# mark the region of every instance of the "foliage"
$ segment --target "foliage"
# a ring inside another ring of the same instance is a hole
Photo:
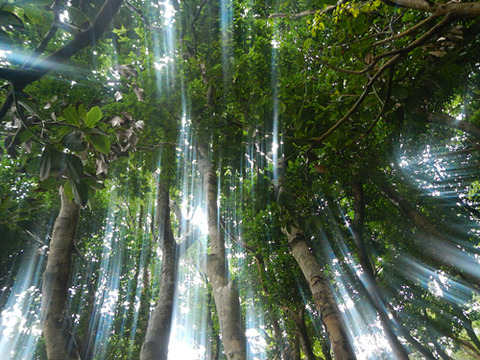
[[[170,185],[172,198],[191,217],[187,222],[177,212],[173,225],[180,242],[205,194],[192,189],[199,188],[197,144],[208,143],[219,181],[220,218],[225,230],[231,277],[239,283],[244,320],[251,305],[263,319],[268,359],[294,343],[296,329],[287,309],[308,310],[306,325],[317,355],[328,341],[308,285],[292,255],[282,229],[302,228],[309,246],[343,309],[358,309],[366,320],[377,318],[362,281],[361,252],[351,226],[359,217],[354,187],[360,182],[364,191],[365,210],[362,239],[387,311],[397,321],[394,330],[404,342],[412,342],[401,334],[401,326],[430,353],[439,354],[438,348],[466,357],[480,354],[478,338],[465,330],[470,326],[478,331],[478,273],[459,263],[450,263],[429,249],[437,240],[471,265],[478,265],[478,224],[479,218],[478,139],[468,131],[432,120],[431,114],[443,114],[474,127],[479,126],[478,21],[475,17],[442,15],[437,8],[439,2],[428,3],[429,9],[398,7],[382,1],[310,1],[152,2],[126,1],[104,35],[91,47],[80,48],[65,64],[53,64],[43,76],[19,88],[19,77],[58,51],[94,22],[104,2],[20,1],[5,0],[0,7],[2,101],[13,99],[0,125],[3,142],[0,175],[0,229],[2,269],[13,269],[1,274],[2,286],[11,286],[16,270],[12,256],[48,235],[48,223],[57,205],[56,190],[63,185],[69,197],[84,207],[78,233],[78,257],[71,289],[72,325],[85,355],[106,358],[138,358],[150,310],[156,299],[161,258],[155,221],[155,199],[158,176]],[[99,309],[109,306],[103,295],[109,289],[116,294],[112,320],[98,350],[93,336],[101,327]],[[193,274],[189,285],[198,286],[199,262],[208,247],[198,244],[181,257]],[[183,301],[194,301],[197,295],[209,300],[191,305],[193,315],[214,308],[208,283],[202,283],[200,294],[183,295]],[[213,355],[220,330],[215,313],[208,320],[208,351]],[[454,14],[456,4],[444,3]],[[368,328],[360,320],[352,327]],[[282,335],[275,339],[278,324]]]

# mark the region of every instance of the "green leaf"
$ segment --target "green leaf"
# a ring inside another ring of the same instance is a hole
[[[96,124],[103,116],[101,109],[97,106],[94,106],[86,115],[86,117],[85,122],[86,126],[91,128],[95,126]]]
[[[28,111],[31,115],[35,115],[39,118],[41,118],[41,115],[36,104],[33,102],[23,98],[18,100],[18,103]]]
[[[303,46],[304,50],[307,51],[308,51],[310,47],[313,42],[313,39],[312,38],[308,38],[308,39],[304,41]]]
[[[83,175],[83,164],[80,158],[72,154],[66,154],[66,160],[65,158],[66,166],[67,176],[71,179],[75,181],[76,183],[80,183],[82,175]]]
[[[23,9],[25,14],[32,23],[36,24],[40,24],[45,21],[45,19],[44,15],[46,12],[44,9],[43,12],[40,8],[34,5],[27,4],[27,5],[22,6]]]
[[[52,177],[50,177],[40,183],[38,188],[46,191],[55,189],[59,187],[61,183],[56,179]]]
[[[42,154],[40,159],[39,174],[40,181],[42,181],[48,178],[50,174],[51,162],[51,158],[50,153],[48,150],[44,150]]]
[[[66,123],[77,127],[80,125],[80,118],[79,114],[74,106],[71,105],[64,109],[64,113],[63,113],[65,120]]]
[[[83,136],[84,136],[83,132],[79,130],[75,130],[73,131],[68,133],[62,138],[61,142],[63,146],[73,151],[82,151],[85,149],[86,145],[84,139],[83,141]]]
[[[85,206],[88,202],[89,194],[89,188],[87,184],[83,182],[78,183],[78,184],[70,180],[69,179],[69,184],[72,190],[73,194],[73,198],[75,202],[76,203],[81,206]]]
[[[80,117],[80,120],[81,118],[84,122],[86,120],[87,112],[84,105],[82,104],[81,103],[78,107],[78,110],[77,110]]]
[[[109,139],[107,136],[99,134],[90,134],[85,137],[86,140],[93,145],[94,148],[98,151],[104,154],[108,154],[110,152],[110,148],[111,144]]]
[[[66,196],[69,201],[72,201],[74,197],[73,192],[72,186],[71,183],[75,184],[73,183],[75,182],[71,182],[71,180],[67,181],[66,181],[64,185],[64,191]]]

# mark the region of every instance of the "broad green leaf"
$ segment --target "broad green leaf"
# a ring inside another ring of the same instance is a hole
[[[63,146],[73,151],[82,151],[85,149],[86,145],[84,140],[83,139],[83,132],[79,130],[75,130],[73,131],[68,133],[62,138],[61,142]]]
[[[97,123],[103,116],[101,109],[97,106],[96,106],[91,109],[90,109],[86,115],[86,117],[85,122],[86,126],[91,128],[95,126]]]
[[[90,134],[85,137],[85,138],[88,142],[92,144],[96,150],[104,154],[108,154],[110,152],[110,148],[111,144],[110,141],[107,136],[98,134]]]
[[[80,120],[81,118],[84,122],[86,120],[87,112],[84,105],[82,104],[79,105],[77,110],[80,117]]]
[[[83,165],[81,159],[76,156],[72,154],[66,154],[66,160],[65,158],[66,166],[67,176],[71,179],[78,183],[81,181],[81,178],[83,174]]]
[[[59,186],[61,182],[60,182],[56,179],[52,177],[50,177],[46,179],[39,184],[40,189],[45,190],[59,189],[58,188]]]
[[[71,105],[64,109],[64,113],[63,113],[65,120],[66,123],[77,127],[80,125],[80,118],[79,114],[77,110],[74,106]]]
[[[32,132],[38,128],[39,127],[32,127],[31,129],[30,127],[30,131],[23,131],[19,133],[16,137],[18,141],[20,144],[25,142],[29,140],[33,137],[34,133]]]
[[[73,192],[73,198],[75,202],[76,203],[81,206],[85,206],[88,202],[89,194],[89,188],[87,184],[82,181],[83,182],[77,183],[76,183],[71,180],[69,180],[68,184],[69,183],[71,188]]]
[[[25,14],[31,22],[36,24],[40,24],[45,21],[45,16],[46,11],[44,9],[43,11],[38,7],[37,6],[28,4],[29,5],[25,5],[21,8],[23,8]]]

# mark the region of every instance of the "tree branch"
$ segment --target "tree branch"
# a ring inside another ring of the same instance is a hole
[[[458,120],[451,116],[444,114],[436,114],[428,112],[425,112],[428,122],[437,123],[448,127],[457,129],[465,132],[473,137],[478,141],[480,141],[480,128],[474,124],[470,122],[463,120]]]
[[[422,11],[438,16],[442,16],[451,13],[454,17],[466,19],[480,16],[480,2],[460,2],[450,1],[446,3],[434,2],[423,0],[388,0],[384,1],[387,5],[404,7],[410,9]]]
[[[87,29],[76,34],[74,38],[67,44],[28,70],[24,69],[20,70],[0,68],[0,77],[10,81],[14,87],[13,91],[20,92],[28,85],[39,79],[65,62],[76,53],[88,46],[95,44],[102,35],[118,11],[123,0],[106,0],[91,26]],[[12,91],[5,100],[0,110],[0,121],[3,119],[13,102]]]

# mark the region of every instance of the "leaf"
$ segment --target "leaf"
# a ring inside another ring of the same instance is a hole
[[[145,95],[144,94],[144,89],[143,89],[139,87],[135,84],[134,83],[133,88],[134,92],[137,97],[137,100],[140,102],[144,102]]]
[[[78,107],[78,111],[77,109],[80,119],[81,119],[85,121],[87,116],[87,112],[84,105],[82,104],[81,103]]]
[[[85,207],[88,202],[89,194],[89,188],[87,184],[82,181],[82,182],[78,183],[78,184],[69,180],[69,184],[72,190],[73,194],[73,196],[74,202],[83,207],[84,205]]]
[[[25,108],[31,115],[35,115],[39,118],[41,118],[40,112],[36,104],[33,102],[26,99],[19,99],[18,102],[21,106]]]
[[[27,5],[22,6],[23,10],[25,14],[32,23],[37,24],[41,24],[44,19],[44,13],[46,12],[41,10],[41,9],[34,5],[27,4]]]
[[[90,134],[85,137],[85,138],[96,150],[104,154],[108,154],[110,152],[110,148],[111,144],[109,139],[107,136],[98,134]]]
[[[72,185],[70,180],[65,182],[63,187],[66,196],[69,201],[72,201],[74,197],[73,192]]]
[[[110,121],[110,123],[113,128],[118,127],[120,127],[123,123],[124,125],[125,120],[122,118],[118,116],[114,116]]]
[[[58,188],[60,184],[60,182],[56,179],[52,177],[50,177],[40,183],[38,188],[37,191],[40,191],[40,189],[46,191]]]
[[[39,175],[40,181],[43,181],[49,177],[50,173],[51,163],[51,159],[50,152],[46,149],[45,149],[40,158]]]
[[[86,145],[84,139],[83,141],[84,134],[81,130],[75,130],[68,133],[62,138],[61,142],[64,147],[69,149],[73,151],[82,151],[85,149]]]
[[[94,127],[96,124],[103,116],[101,109],[97,106],[96,106],[91,109],[90,109],[86,115],[85,122],[86,126],[90,128]]]
[[[77,126],[77,128],[80,124],[80,116],[77,110],[74,106],[71,105],[66,108],[65,108],[63,113],[65,120],[66,123],[70,125]]]
[[[304,41],[303,46],[304,50],[307,51],[308,51],[310,47],[313,42],[313,39],[312,38],[308,38],[308,39]]]
[[[71,179],[78,183],[81,181],[81,178],[83,174],[83,164],[80,158],[72,154],[66,154],[66,160],[65,158],[66,166],[67,176]]]
[[[116,93],[114,95],[115,101],[117,101],[117,102],[121,100],[122,100],[123,96],[121,92],[120,91],[116,91]]]

